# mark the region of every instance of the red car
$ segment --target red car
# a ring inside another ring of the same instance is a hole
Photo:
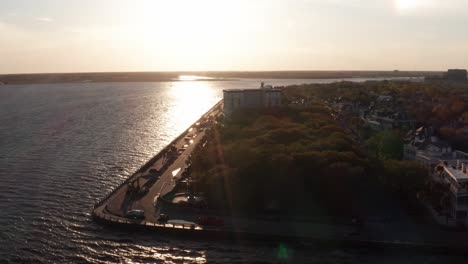
[[[198,223],[199,225],[212,226],[223,226],[224,224],[224,220],[220,218],[211,216],[204,216],[198,218]]]

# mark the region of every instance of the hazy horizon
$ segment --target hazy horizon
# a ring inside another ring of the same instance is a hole
[[[26,0],[5,0],[0,3],[0,55],[2,59],[0,74],[29,73],[152,72],[225,71],[416,71],[443,71],[449,68],[468,68],[468,35],[464,34],[463,26],[468,24],[468,0],[301,0],[293,2],[284,0],[239,1],[209,0],[138,1],[118,0],[89,1]]]
[[[149,73],[160,74],[211,74],[216,74],[229,73],[233,74],[238,73],[335,73],[370,72],[368,73],[377,72],[385,72],[390,73],[395,71],[404,72],[412,72],[416,73],[421,72],[421,73],[430,72],[439,73],[446,72],[448,69],[442,70],[414,70],[408,71],[395,69],[391,70],[390,69],[386,70],[355,70],[351,69],[349,70],[192,70],[183,71],[177,70],[173,70],[137,71],[139,70],[131,71],[81,71],[67,72],[69,71],[45,72],[40,71],[36,72],[28,72],[8,73],[4,73],[0,72],[0,75],[36,75],[71,74],[120,74],[118,73],[127,74]]]

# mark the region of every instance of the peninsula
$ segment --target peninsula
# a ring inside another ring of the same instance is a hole
[[[405,136],[424,122],[418,110],[399,103],[416,98],[425,102],[435,102],[429,97],[438,95],[444,88],[450,87],[452,93],[464,94],[463,84],[450,84],[403,81],[380,81],[382,82],[318,84],[283,87],[263,86],[259,89],[239,90],[224,90],[224,98],[168,146],[104,199],[95,205],[92,216],[99,222],[126,227],[150,229],[168,233],[179,233],[204,237],[270,238],[283,240],[316,241],[336,244],[418,248],[434,250],[465,251],[468,243],[464,233],[450,231],[445,228],[460,228],[461,224],[445,226],[437,220],[430,202],[441,198],[427,174],[433,168],[413,158],[404,159],[403,150],[406,146]],[[393,118],[374,119],[384,108]],[[452,108],[451,117],[463,113],[465,107]],[[392,108],[399,116],[389,112]]]

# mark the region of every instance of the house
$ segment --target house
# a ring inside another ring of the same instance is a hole
[[[394,93],[389,95],[378,95],[374,101],[370,103],[368,108],[361,112],[361,116],[363,120],[373,129],[378,131],[396,128],[413,128],[415,121],[410,118],[406,111],[403,103],[399,99],[395,100],[396,96]]]
[[[448,187],[443,200],[445,201],[442,210],[436,218],[436,219],[441,217],[440,213],[445,216],[443,221],[439,221],[439,223],[450,226],[461,225],[468,225],[467,213],[468,211],[468,153],[453,149],[448,143],[439,139],[435,134],[432,128],[427,128],[421,127],[416,130],[408,134],[407,142],[404,146],[404,158],[416,161],[428,169],[431,180],[442,184]]]
[[[294,108],[307,108],[312,106],[311,100],[302,98],[297,100],[289,102],[288,106]]]
[[[427,128],[421,127],[409,134],[406,140],[407,142],[404,146],[403,158],[409,160],[414,160],[418,162],[429,170],[432,171],[438,163],[445,161],[457,160],[457,152],[459,157],[460,156],[461,151],[454,152],[448,143],[439,139],[435,134],[432,128]]]
[[[393,101],[393,97],[389,95],[381,95],[377,97],[377,101],[382,102],[389,102]]]

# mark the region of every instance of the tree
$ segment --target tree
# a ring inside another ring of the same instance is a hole
[[[423,190],[426,182],[427,176],[427,169],[426,169],[417,163],[413,161],[408,161],[386,160],[384,163],[384,170],[382,175],[384,183],[385,183],[389,186],[396,191],[406,195],[411,196],[416,195],[417,192]]]
[[[401,159],[403,154],[403,143],[401,137],[394,131],[386,130],[388,131],[381,132],[371,137],[366,143],[367,148],[370,154],[377,158],[381,160],[397,159]]]

